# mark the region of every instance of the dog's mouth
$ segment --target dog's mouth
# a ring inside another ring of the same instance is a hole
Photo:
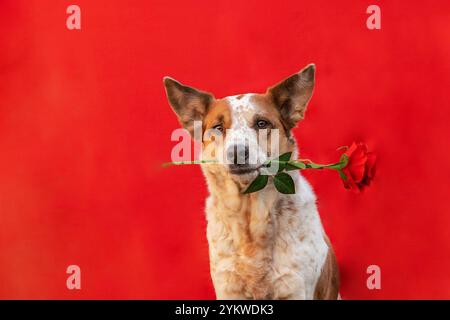
[[[234,175],[246,175],[258,171],[259,167],[259,166],[244,165],[236,164],[231,164],[233,165],[229,165],[229,172]]]

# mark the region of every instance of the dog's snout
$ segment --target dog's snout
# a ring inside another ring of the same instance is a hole
[[[244,164],[248,164],[249,156],[249,148],[247,145],[241,144],[237,144],[230,146],[227,150],[227,159],[229,163],[234,164],[240,165]]]

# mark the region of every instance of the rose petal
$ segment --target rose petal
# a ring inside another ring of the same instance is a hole
[[[353,178],[355,182],[359,182],[364,178],[365,166],[367,161],[367,157],[361,148],[357,148],[350,157],[349,161],[347,166],[350,171]]]

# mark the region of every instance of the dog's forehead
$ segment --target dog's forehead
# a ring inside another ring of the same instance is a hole
[[[258,110],[258,106],[253,101],[254,94],[250,93],[246,94],[243,94],[231,96],[226,97],[225,100],[229,106],[232,122],[232,127],[236,129],[242,130],[249,127],[251,119]]]
[[[255,112],[257,108],[252,98],[253,98],[255,94],[251,93],[247,93],[249,94],[243,94],[231,96],[226,97],[225,99],[228,103],[232,112],[240,113],[245,112]]]
[[[231,113],[237,115],[243,115],[248,116],[257,114],[271,116],[277,116],[277,111],[273,104],[271,99],[265,94],[251,93],[232,96],[229,96],[225,98],[230,107]]]
[[[231,117],[240,122],[244,120],[250,120],[251,117],[256,114],[263,113],[267,109],[263,101],[259,98],[260,94],[248,93],[246,94],[242,94],[231,96],[225,97],[224,99],[229,106]]]
[[[215,100],[206,117],[206,122],[211,124],[219,118],[225,120],[224,122],[234,127],[239,126],[250,126],[256,115],[266,116],[272,120],[277,121],[278,115],[277,111],[270,99],[265,94],[251,93],[245,93],[247,94],[242,94],[230,96]]]

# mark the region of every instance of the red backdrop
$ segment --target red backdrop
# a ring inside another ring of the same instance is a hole
[[[303,156],[322,162],[337,160],[336,147],[358,140],[366,141],[379,157],[378,175],[372,187],[360,195],[344,190],[335,172],[307,172],[307,176],[317,192],[320,214],[336,250],[342,274],[342,296],[347,299],[450,298],[450,249],[449,214],[450,152],[447,147],[450,116],[448,97],[450,66],[450,6],[448,1],[259,1],[105,1],[49,1],[1,0],[0,11],[0,298],[215,298],[209,274],[203,207],[207,191],[199,167],[160,168],[159,164],[170,159],[172,130],[179,126],[165,99],[161,78],[166,75],[221,96],[245,92],[259,92],[313,61],[317,66],[317,86],[305,119],[295,131]],[[82,30],[66,29],[66,6],[75,3],[81,7]],[[81,266],[82,290],[66,289],[66,266],[73,264]],[[366,7],[377,3],[381,8],[382,30],[366,29]],[[382,290],[366,289],[366,267],[372,264],[381,266]]]

